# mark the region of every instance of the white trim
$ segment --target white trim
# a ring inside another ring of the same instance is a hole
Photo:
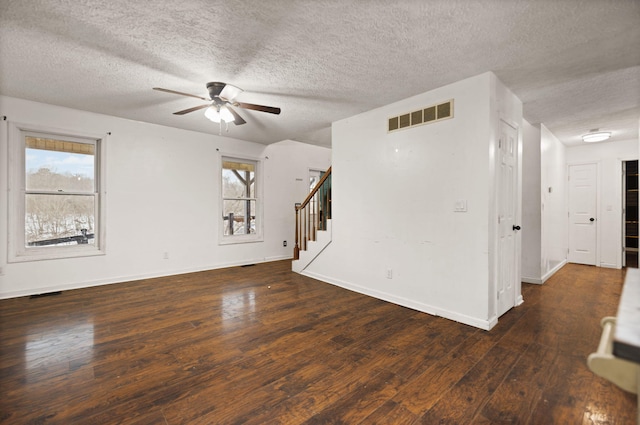
[[[7,212],[8,216],[7,239],[8,243],[7,259],[8,263],[12,263],[47,260],[105,255],[106,215],[106,188],[104,172],[106,168],[105,157],[105,147],[106,135],[100,136],[83,132],[18,122],[8,122],[8,165]],[[92,142],[95,147],[95,155],[97,160],[94,171],[96,188],[92,194],[95,198],[97,204],[95,209],[96,219],[98,226],[94,231],[96,244],[39,248],[26,248],[24,237],[24,199],[26,188],[24,176],[25,160],[24,137],[30,134],[35,135],[39,134],[50,136],[65,138],[85,143]]]
[[[538,278],[534,278],[524,277],[525,276],[521,277],[521,281],[524,283],[533,284],[541,284],[543,283],[542,279]]]
[[[492,184],[490,194],[493,198],[490,202],[491,207],[489,213],[489,262],[489,292],[494,298],[489,300],[489,305],[493,304],[494,308],[490,308],[490,314],[498,314],[500,303],[498,296],[498,283],[501,258],[498,257],[498,249],[500,230],[497,219],[502,195],[500,191],[500,175],[498,171],[500,159],[500,142],[502,123],[512,128],[516,133],[515,157],[516,177],[515,197],[514,224],[522,223],[522,141],[523,136],[521,126],[516,122],[507,118],[500,111],[498,118],[496,132],[490,143],[490,150],[494,160],[489,162],[490,168],[490,177]],[[509,309],[515,307],[522,298],[521,289],[522,278],[521,274],[522,264],[522,252],[521,231],[514,234],[515,240],[514,272],[515,276],[513,299],[513,304]]]
[[[225,235],[219,236],[220,238],[217,245],[231,245],[238,244],[255,243],[259,243],[264,242],[264,237],[259,235],[257,234],[244,235],[240,235],[226,236]]]
[[[618,169],[620,172],[621,187],[620,208],[621,208],[619,217],[620,223],[620,242],[621,240],[619,263],[614,268],[618,269],[626,267],[626,216],[625,211],[627,206],[626,203],[626,172],[625,163],[632,161],[640,161],[637,156],[630,159],[624,159],[626,157],[618,158]],[[608,265],[602,264],[601,267],[609,267]]]
[[[307,179],[305,183],[306,186],[305,186],[307,194],[311,191],[309,190],[310,186],[310,181],[312,174],[317,173],[319,173],[318,183],[322,176],[326,171],[327,170],[322,170],[318,168],[309,167],[308,170]]]
[[[572,166],[589,165],[595,164],[596,166],[596,220],[596,241],[595,254],[596,256],[594,266],[599,267],[601,259],[601,220],[601,185],[602,163],[601,159],[596,161],[582,161],[567,163],[566,168],[566,178],[567,186],[565,203],[567,207],[566,221],[567,225],[567,247],[568,245],[567,262],[571,252],[571,231],[570,202],[571,184],[569,180],[570,176],[570,170]]]
[[[542,280],[541,284],[543,284],[557,272],[564,266],[568,263],[568,259],[565,259],[562,261],[552,269],[543,275],[541,280]]]
[[[91,133],[84,131],[71,130],[67,128],[62,128],[49,126],[45,126],[36,124],[13,121],[7,121],[9,127],[14,127],[22,131],[41,133],[45,133],[49,135],[62,136],[84,139],[90,139],[97,140],[106,138],[104,134],[100,135],[95,133]]]
[[[331,219],[327,219],[326,224],[326,230],[318,230],[316,240],[314,241],[308,241],[307,248],[308,249],[299,251],[299,259],[292,261],[292,271],[299,273],[302,273],[315,259],[319,257],[332,242],[332,223]]]
[[[264,184],[264,169],[263,158],[259,158],[250,156],[223,152],[218,150],[218,161],[217,175],[220,180],[218,185],[218,198],[219,204],[218,209],[215,213],[218,224],[218,245],[227,245],[249,243],[264,242],[264,192],[263,188]],[[223,192],[222,166],[223,158],[233,159],[239,161],[255,162],[255,199],[257,212],[256,213],[256,234],[250,234],[227,236],[224,235],[224,221],[222,213],[224,207]]]
[[[217,264],[213,265],[196,267],[135,275],[115,277],[90,281],[76,282],[62,285],[46,286],[24,290],[4,292],[0,292],[0,299],[6,299],[40,294],[52,292],[78,289],[136,281],[140,280],[175,276],[184,274],[215,270],[224,268],[237,267],[254,264],[291,259],[291,256],[279,256],[277,257],[270,257],[251,259],[240,261]]]
[[[370,289],[356,284],[329,277],[316,273],[305,270],[299,273],[305,276],[319,280],[355,292],[406,307],[432,315],[441,317],[478,328],[485,330],[490,330],[498,323],[497,316],[487,320],[480,319],[462,314],[415,301],[402,297],[398,297],[388,293]]]
[[[4,276],[8,257],[8,236],[9,226],[8,222],[9,208],[9,163],[9,152],[8,148],[9,142],[9,134],[7,117],[0,116],[0,171],[0,199],[1,208],[0,213],[0,239],[6,241],[6,243],[0,243],[0,276]]]
[[[290,254],[286,254],[288,255],[282,255],[265,257],[263,262],[269,262],[285,260],[292,260],[293,258],[294,257]]]

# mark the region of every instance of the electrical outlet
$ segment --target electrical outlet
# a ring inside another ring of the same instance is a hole
[[[393,270],[389,268],[390,269],[387,269],[386,275],[387,279],[392,279],[393,275]]]
[[[169,258],[169,254],[168,252],[164,252],[163,257],[163,259],[168,260]]]
[[[283,247],[287,247],[287,241],[285,241],[287,240],[283,241]]]

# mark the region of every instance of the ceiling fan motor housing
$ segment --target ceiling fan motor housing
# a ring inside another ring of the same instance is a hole
[[[219,97],[220,94],[226,85],[225,83],[219,82],[208,82],[206,86],[209,93],[211,99],[214,100],[214,98]]]

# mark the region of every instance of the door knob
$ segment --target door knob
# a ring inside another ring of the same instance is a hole
[[[589,219],[590,222],[594,222],[595,221],[595,217],[594,219],[593,217]]]
[[[521,227],[517,225],[513,225],[513,227],[512,227],[514,231],[521,230]]]

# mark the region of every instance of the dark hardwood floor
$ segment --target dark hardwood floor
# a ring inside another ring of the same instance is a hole
[[[494,329],[487,332],[354,293],[292,273],[288,261],[270,263],[62,292],[57,296],[0,300],[0,423],[5,424],[539,424],[635,424],[636,398],[591,373],[586,366],[587,355],[596,350],[600,335],[600,317],[615,315],[625,271],[568,264],[543,286],[522,284],[525,303],[504,315]]]

